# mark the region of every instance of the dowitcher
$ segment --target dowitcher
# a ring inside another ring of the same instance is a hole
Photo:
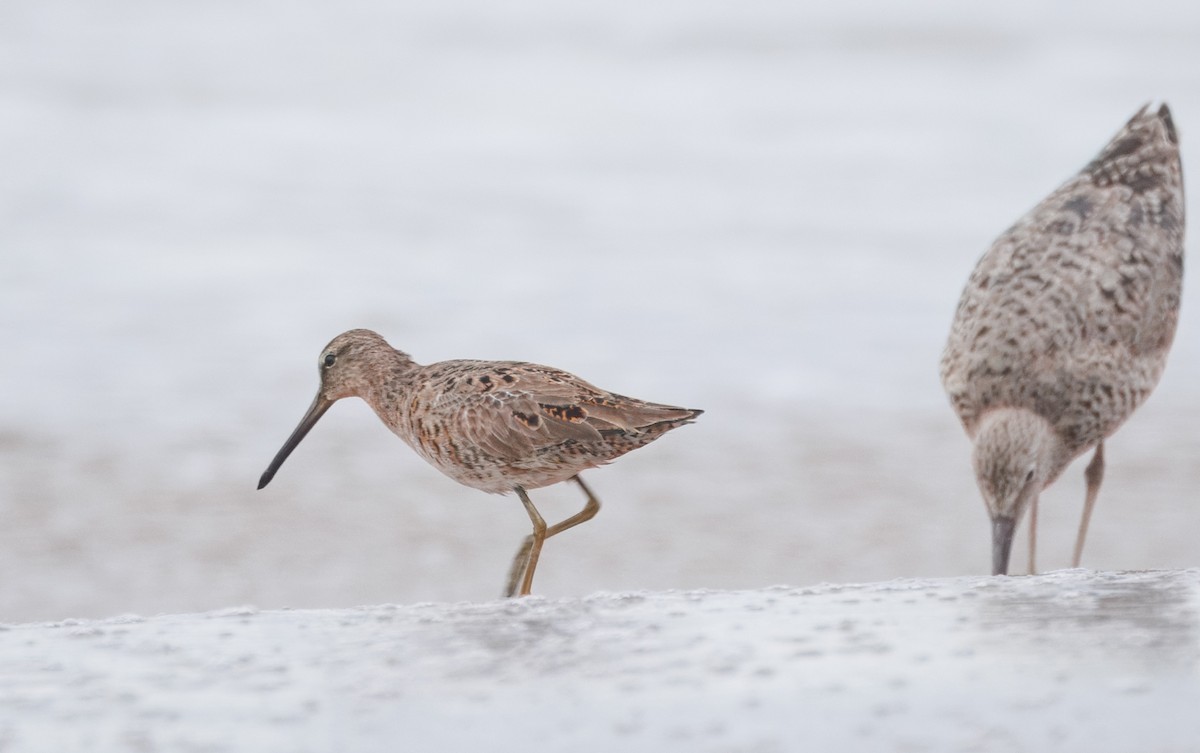
[[[534,531],[523,541],[510,569],[505,595],[528,595],[544,540],[592,519],[599,510],[599,500],[577,474],[609,462],[660,437],[668,431],[693,421],[703,411],[647,402],[602,390],[563,370],[530,363],[510,361],[453,360],[420,366],[373,331],[355,328],[336,337],[322,351],[319,358],[320,386],[315,400],[260,478],[258,489],[265,487],[292,451],[336,400],[357,396],[369,404],[385,425],[430,464],[457,482],[490,493],[517,493],[532,523]],[[570,479],[577,483],[586,497],[586,505],[579,513],[548,527],[526,492]]]
[[[1003,233],[979,261],[964,289],[941,362],[941,379],[973,446],[974,473],[992,521],[993,574],[1006,574],[1014,530],[1024,511],[1030,509],[1030,572],[1035,571],[1037,499],[1075,457],[1096,449],[1085,472],[1086,495],[1072,562],[1078,566],[1104,469],[1104,443],[1149,395],[1162,374],[1176,327],[1180,302],[1183,262],[1184,200],[1177,132],[1166,104],[1155,110],[1143,106],[1090,163]]]

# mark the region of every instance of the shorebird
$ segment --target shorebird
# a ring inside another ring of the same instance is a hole
[[[1013,532],[1024,511],[1030,509],[1030,572],[1035,571],[1037,497],[1073,460],[1094,447],[1094,455],[1085,472],[1086,496],[1072,562],[1077,568],[1104,470],[1104,443],[1149,395],[1162,374],[1178,320],[1183,267],[1184,199],[1177,132],[1166,104],[1155,110],[1143,106],[1089,164],[1004,232],[978,262],[964,289],[941,361],[941,380],[972,443],[974,472],[992,521],[993,574],[1007,574]]]
[[[353,329],[335,337],[319,356],[320,387],[313,403],[260,478],[258,490],[268,485],[283,462],[332,404],[341,398],[360,397],[372,408],[386,426],[429,463],[458,483],[490,493],[517,493],[532,523],[534,531],[522,542],[509,572],[505,596],[528,595],[544,540],[591,519],[599,511],[599,500],[577,474],[611,461],[653,441],[672,429],[692,422],[703,411],[647,402],[602,390],[563,370],[531,363],[510,361],[452,360],[421,366],[369,329]],[[526,492],[570,479],[577,483],[586,497],[586,506],[578,513],[548,528]]]

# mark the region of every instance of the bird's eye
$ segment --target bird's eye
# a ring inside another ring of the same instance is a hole
[[[1027,471],[1025,480],[1025,484],[1029,484],[1034,480],[1035,470],[1032,468]]]
[[[325,355],[323,362],[324,363],[324,367],[329,368],[335,363],[336,359],[336,354],[330,353]]]

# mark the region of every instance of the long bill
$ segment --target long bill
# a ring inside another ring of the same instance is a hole
[[[257,489],[261,490],[271,481],[277,471],[295,448],[334,402],[326,398],[319,392],[311,405],[295,429],[285,442],[260,478]]]
[[[993,518],[993,528],[992,532],[993,544],[993,575],[1007,575],[1008,567],[1016,523],[1015,518],[997,516]]]

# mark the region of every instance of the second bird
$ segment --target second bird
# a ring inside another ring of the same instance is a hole
[[[1034,571],[1037,500],[1041,491],[1055,480],[1073,459],[1095,447],[1085,474],[1088,489],[1072,562],[1077,567],[1104,470],[1104,442],[1150,394],[1162,374],[1178,320],[1183,266],[1184,198],[1177,132],[1167,107],[1140,110],[1090,163],[1002,234],[978,263],[963,292],[941,362],[941,379],[972,444],[975,475],[991,518],[993,574],[1007,573],[1014,530],[1024,511],[1030,510],[1030,571]]]
[[[646,402],[602,390],[565,371],[526,362],[461,360],[419,365],[372,330],[354,329],[339,335],[323,349],[318,362],[321,378],[318,394],[304,417],[262,475],[258,488],[265,487],[291,452],[335,401],[349,396],[364,399],[388,427],[431,465],[461,484],[492,493],[516,492],[533,524],[533,532],[521,545],[511,567],[505,595],[528,595],[544,540],[592,518],[599,509],[599,501],[578,475],[581,471],[603,465],[695,419],[702,411]],[[553,526],[547,526],[526,491],[573,479],[588,498],[583,511]]]

